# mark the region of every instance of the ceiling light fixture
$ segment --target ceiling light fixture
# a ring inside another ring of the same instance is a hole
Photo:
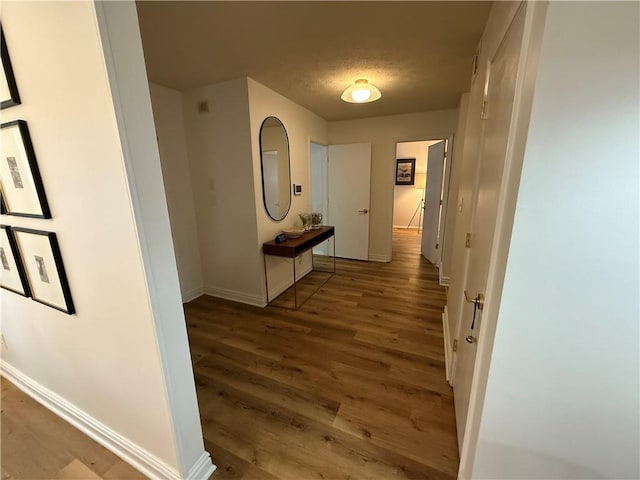
[[[345,89],[341,96],[342,100],[349,103],[368,103],[373,102],[381,98],[382,94],[378,88],[371,84],[365,79],[357,79],[354,84]]]

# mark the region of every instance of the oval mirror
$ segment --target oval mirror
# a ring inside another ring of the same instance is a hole
[[[280,221],[285,218],[290,208],[291,202],[290,159],[288,137],[284,125],[277,117],[267,117],[262,123],[260,131],[260,141],[263,199],[265,208],[270,218],[276,221]]]

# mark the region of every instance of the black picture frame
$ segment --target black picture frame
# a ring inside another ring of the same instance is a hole
[[[0,109],[4,109],[21,104],[21,102],[14,73],[10,59],[8,48],[4,36],[4,30],[0,24],[0,53],[3,67],[4,77],[6,81],[6,87],[9,94],[9,98],[2,98],[0,102]]]
[[[56,234],[52,232],[18,227],[10,227],[21,255],[32,299],[37,302],[70,315],[76,313]],[[48,251],[31,250],[22,235],[32,235],[43,236],[48,239]],[[42,289],[37,286],[44,283],[57,285],[56,293],[60,299],[58,304],[39,295],[38,291]],[[55,272],[46,265],[51,266],[51,262],[45,262],[50,258],[53,262]],[[50,282],[56,278],[58,282]],[[56,277],[51,278],[55,273]]]
[[[25,159],[19,159],[21,165],[27,164],[33,181],[33,189],[25,188],[23,194],[37,198],[41,212],[37,213],[20,211],[12,208],[12,199],[0,176],[0,209],[3,214],[25,217],[51,219],[51,213],[36,158],[27,123],[23,120],[15,120],[0,124],[0,131],[13,128],[18,128],[26,157]],[[0,172],[5,164],[10,158],[6,156],[6,148],[0,147],[1,156],[0,161],[4,163],[0,167]],[[15,157],[12,157],[15,165]]]
[[[402,158],[400,159],[396,159],[396,164],[395,185],[414,185],[415,181],[415,168],[416,158]]]
[[[0,241],[0,272],[3,272],[0,276],[0,288],[13,292],[25,297],[31,296],[29,283],[26,274],[18,246],[13,235],[12,228],[7,225],[0,225],[0,229],[5,233],[9,249],[5,251]],[[1,282],[6,280],[6,276],[11,267],[11,262],[15,267],[17,276],[22,290],[15,289]],[[10,254],[12,262],[5,256]]]

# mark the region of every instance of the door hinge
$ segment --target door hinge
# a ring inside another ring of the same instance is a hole
[[[483,120],[487,119],[487,109],[488,103],[485,99],[485,101],[483,101],[481,111],[481,120]]]
[[[443,205],[443,201],[442,198],[439,202],[439,205],[442,206]]]
[[[458,346],[458,340],[456,339],[454,339],[452,349],[453,352],[457,352]]]
[[[467,233],[465,239],[465,248],[471,248],[471,233]]]
[[[439,243],[436,243],[435,247],[436,251],[439,247]]]

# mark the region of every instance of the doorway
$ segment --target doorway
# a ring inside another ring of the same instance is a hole
[[[415,240],[421,254],[435,266],[440,266],[439,246],[443,220],[442,210],[448,173],[446,166],[447,139],[396,142],[396,173],[393,202],[393,231],[395,236],[408,229],[415,232]]]
[[[332,145],[326,146],[310,141],[310,177],[312,204],[313,211],[322,212],[325,225],[335,226],[335,236],[327,242],[325,249],[333,250],[333,243],[335,243],[335,256],[341,258],[367,261],[369,253],[369,228],[371,149],[371,143]],[[322,254],[322,249],[315,253]]]

